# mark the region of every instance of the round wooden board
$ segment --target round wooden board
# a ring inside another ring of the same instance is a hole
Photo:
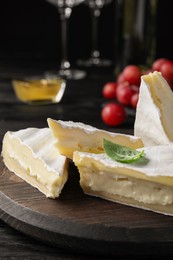
[[[85,254],[112,256],[125,255],[140,255],[141,251],[147,255],[147,247],[150,253],[158,252],[163,253],[165,250],[173,252],[173,217],[166,216],[139,209],[126,206],[111,202],[101,199],[85,195],[79,185],[79,175],[75,166],[71,162],[69,169],[69,178],[59,198],[54,200],[46,198],[44,195],[9,171],[0,160],[0,218],[12,227],[34,238],[49,244],[77,252],[81,252]]]

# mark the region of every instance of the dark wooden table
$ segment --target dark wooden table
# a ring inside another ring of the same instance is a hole
[[[50,68],[42,65],[25,64],[25,65],[18,64],[12,65],[9,63],[6,64],[0,65],[0,145],[6,131],[11,130],[17,130],[28,127],[43,127],[47,126],[46,117],[51,117],[55,119],[70,120],[83,122],[104,129],[116,132],[129,133],[133,134],[134,115],[134,111],[130,109],[127,109],[128,116],[125,123],[121,126],[113,128],[110,128],[103,124],[100,115],[101,108],[105,102],[102,96],[101,90],[105,82],[114,80],[113,69],[106,70],[102,69],[93,71],[93,70],[88,71],[87,77],[85,79],[76,81],[68,81],[66,91],[61,103],[52,105],[38,106],[29,106],[18,101],[15,96],[12,87],[11,80],[21,76],[39,74],[46,69]],[[36,240],[33,238],[11,227],[7,224],[8,220],[4,221],[0,220],[0,259],[87,259],[101,259],[104,257],[93,255],[88,251],[89,255],[84,255],[78,252],[71,252],[56,246],[52,246]],[[164,243],[148,243],[150,244],[141,243],[134,245],[126,243],[120,246],[122,254],[119,254],[111,259],[140,259],[145,259],[151,256],[158,256],[158,254],[167,257],[167,259],[173,257],[173,239],[166,239],[165,237]],[[3,212],[0,211],[0,216],[3,220]],[[118,248],[118,244],[114,246]],[[130,253],[128,256],[128,249]]]

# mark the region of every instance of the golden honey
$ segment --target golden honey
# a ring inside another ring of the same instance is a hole
[[[66,82],[62,79],[58,78],[52,79],[33,79],[25,81],[21,80],[13,80],[13,87],[16,95],[18,99],[24,102],[32,104],[39,104],[54,103],[59,103],[64,93],[66,85]]]

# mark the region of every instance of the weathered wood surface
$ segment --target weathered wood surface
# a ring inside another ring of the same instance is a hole
[[[0,257],[16,259],[102,259],[103,256],[108,256],[119,259],[144,259],[148,256],[155,256],[162,255],[168,258],[173,256],[173,218],[164,216],[150,212],[125,206],[84,195],[79,185],[79,177],[76,168],[70,163],[69,179],[59,199],[53,200],[47,199],[38,191],[24,182],[6,169],[1,158],[0,166]],[[28,127],[43,127],[47,126],[46,117],[51,117],[56,119],[80,121],[98,127],[116,132],[129,133],[133,133],[134,111],[128,110],[129,115],[124,125],[116,128],[109,128],[104,125],[101,120],[100,115],[101,108],[105,101],[102,97],[101,91],[104,83],[113,79],[113,74],[89,74],[86,79],[75,82],[68,82],[66,91],[63,99],[60,104],[47,106],[30,106],[20,103],[15,97],[10,80],[21,75],[27,74],[28,70],[25,70],[6,67],[0,71],[0,143],[6,131],[11,130],[17,130]],[[38,73],[35,71],[31,73]]]
[[[3,162],[0,163],[0,198],[1,202],[0,211],[0,218],[10,226],[34,239],[41,241],[56,248],[64,249],[74,252],[85,254],[108,256],[126,255],[131,256],[140,256],[143,249],[143,255],[148,254],[148,247],[152,254],[165,252],[165,249],[170,252],[167,246],[173,243],[173,218],[150,212],[121,205],[85,195],[79,185],[79,178],[78,173],[73,164],[70,164],[69,173],[69,179],[59,198],[54,200],[48,199],[36,189],[32,187],[12,173],[4,166]]]

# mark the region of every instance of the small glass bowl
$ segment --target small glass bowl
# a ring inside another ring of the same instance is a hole
[[[12,81],[14,91],[18,99],[23,102],[34,105],[38,105],[55,103],[59,103],[61,100],[63,96],[66,86],[66,82],[64,79],[57,77],[30,77],[20,80],[16,79]]]

